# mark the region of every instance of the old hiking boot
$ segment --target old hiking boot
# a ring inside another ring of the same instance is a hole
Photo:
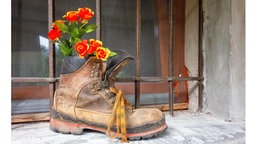
[[[55,92],[53,108],[51,112],[50,127],[53,131],[64,133],[82,134],[83,129],[89,129],[107,133],[108,136],[122,138],[123,143],[127,141],[127,139],[134,140],[149,138],[157,135],[164,131],[167,127],[164,115],[160,110],[151,108],[142,108],[133,110],[130,104],[124,97],[121,90],[116,89],[114,85],[116,75],[132,58],[129,54],[123,51],[117,51],[118,55],[112,57],[105,63],[95,57],[89,57],[87,60],[76,57],[70,58],[67,57],[63,62],[62,71],[60,77],[59,87]]]

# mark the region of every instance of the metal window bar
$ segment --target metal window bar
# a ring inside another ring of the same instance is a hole
[[[102,5],[101,0],[96,0],[96,24],[98,28],[96,30],[96,39],[101,40],[102,39],[101,26],[101,3]]]
[[[135,79],[135,108],[139,108],[140,106],[140,68],[141,68],[140,64],[141,58],[140,60],[141,54],[141,0],[137,0],[136,7],[136,62]]]
[[[49,41],[49,78],[51,79],[55,78],[55,47],[52,41]],[[54,22],[55,18],[55,0],[48,0],[48,29],[51,30],[52,28],[52,23]],[[53,98],[55,90],[55,86],[56,86],[55,82],[49,82],[49,97],[50,95],[49,100],[50,100],[49,102],[49,106],[50,112],[52,107],[53,102]]]
[[[202,0],[199,0],[199,38],[198,43],[199,41],[198,58],[198,77],[172,77],[173,66],[172,61],[172,25],[173,21],[172,17],[173,13],[173,0],[169,0],[169,21],[170,25],[169,40],[169,77],[164,78],[162,77],[140,77],[140,52],[141,48],[140,45],[141,23],[141,0],[137,0],[136,17],[136,72],[135,77],[131,78],[117,78],[116,81],[119,82],[135,82],[135,107],[138,108],[140,107],[140,82],[167,82],[169,86],[169,112],[172,117],[173,115],[173,87],[172,85],[174,81],[198,81],[199,86],[198,95],[198,111],[201,112],[203,107],[203,102],[202,98],[203,92],[203,56],[202,45],[203,17],[202,4]],[[55,88],[55,83],[60,79],[55,76],[55,50],[54,46],[51,41],[49,44],[49,77],[12,77],[11,82],[49,82],[49,89],[50,109],[51,109]],[[96,32],[96,38],[101,40],[101,0],[96,0],[96,22],[99,28]],[[55,18],[54,19],[55,4],[55,0],[48,0],[48,28],[51,29],[52,24]]]
[[[198,35],[198,46],[199,44],[198,51],[198,77],[204,78],[202,77],[204,76],[203,73],[204,66],[203,59],[204,57],[203,52],[203,48],[202,44],[203,44],[202,40],[203,32],[203,9],[202,5],[203,1],[201,0],[199,0],[199,8],[198,12],[199,18],[198,24],[199,22]],[[203,106],[203,93],[204,89],[203,80],[199,80],[201,81],[197,81],[199,82],[198,95],[198,112],[202,112]]]
[[[169,63],[168,67],[169,71],[169,77],[173,76],[173,34],[172,36],[173,28],[173,0],[169,0],[168,8],[168,12],[169,18],[168,16],[169,22],[169,59],[168,63]],[[173,115],[173,102],[174,104],[173,99],[174,99],[173,96],[173,81],[168,81],[169,93],[169,101],[168,99],[169,105],[169,112],[172,117]]]

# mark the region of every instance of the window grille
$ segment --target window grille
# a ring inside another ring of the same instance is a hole
[[[135,73],[134,77],[125,77],[117,78],[116,81],[121,83],[124,82],[130,82],[134,83],[135,104],[135,108],[141,107],[141,83],[145,83],[149,82],[154,83],[161,82],[165,83],[168,87],[168,92],[169,98],[168,100],[169,112],[173,117],[174,105],[174,92],[173,83],[179,81],[198,81],[198,88],[199,86],[198,95],[198,110],[201,111],[203,106],[202,103],[202,98],[203,86],[202,82],[203,78],[203,64],[202,41],[202,31],[203,27],[202,23],[202,0],[199,0],[199,32],[198,45],[199,43],[198,52],[198,77],[173,77],[173,70],[174,64],[173,57],[174,37],[173,32],[175,28],[174,10],[175,10],[174,4],[182,0],[168,0],[169,29],[168,60],[168,76],[151,77],[147,77],[141,76],[141,33],[142,29],[141,20],[141,10],[142,4],[140,3],[144,0],[136,0],[136,26],[135,38],[136,36],[135,45],[136,45],[135,52],[136,52],[135,59]],[[55,63],[56,57],[54,44],[49,40],[49,77],[12,77],[11,79],[12,83],[48,83],[49,87],[49,109],[50,111],[53,101],[54,92],[57,86],[58,79],[59,79],[56,75],[56,67]],[[102,29],[103,31],[102,22],[102,0],[96,0],[95,4],[96,6],[96,23],[98,27],[96,31],[96,39],[102,39]],[[55,19],[55,10],[57,5],[55,5],[55,0],[48,0],[48,29],[50,30]],[[42,120],[48,120],[49,114],[46,114],[40,117],[31,121]],[[12,122],[16,122],[15,119],[15,115],[12,115]],[[26,121],[30,121],[25,116]],[[19,119],[20,117],[16,118]]]

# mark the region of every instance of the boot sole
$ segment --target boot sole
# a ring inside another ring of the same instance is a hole
[[[104,133],[106,133],[107,130],[103,128],[97,127],[83,123],[78,123],[70,121],[66,121],[64,120],[51,118],[50,121],[50,129],[56,132],[66,134],[72,134],[79,135],[83,133],[85,129],[93,130],[96,131]],[[129,140],[133,140],[148,139],[159,135],[168,128],[166,124],[163,125],[155,129],[148,131],[137,133],[127,133],[127,137]],[[110,132],[111,135],[115,135],[117,133],[113,131]]]

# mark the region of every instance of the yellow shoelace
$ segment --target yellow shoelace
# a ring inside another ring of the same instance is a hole
[[[110,88],[110,92],[116,94],[116,101],[115,101],[110,120],[108,124],[107,135],[111,138],[117,138],[115,137],[120,136],[120,130],[121,132],[121,138],[122,136],[121,142],[128,142],[126,134],[126,120],[125,107],[126,105],[128,109],[132,110],[132,106],[124,97],[123,93],[120,89],[118,90],[114,88]],[[114,120],[116,120],[116,122],[117,132],[115,136],[111,136],[110,133],[110,129],[113,124]]]

